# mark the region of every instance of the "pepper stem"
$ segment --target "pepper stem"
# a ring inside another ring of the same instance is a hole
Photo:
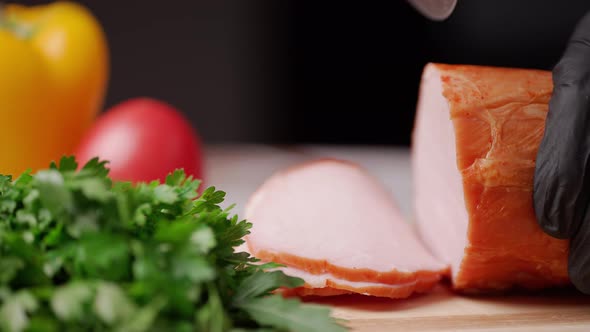
[[[0,2],[0,29],[3,29],[5,25],[5,19],[4,10],[5,4],[2,2]]]
[[[33,28],[25,24],[20,24],[17,20],[12,17],[8,17],[5,12],[5,3],[0,2],[0,30],[6,30],[13,33],[16,36],[21,39],[26,39],[30,38],[33,32]]]

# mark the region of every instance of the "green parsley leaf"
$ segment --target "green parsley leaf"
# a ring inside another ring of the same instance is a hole
[[[278,271],[268,271],[281,266],[273,263],[262,264],[246,253],[234,251],[236,247],[242,244],[252,225],[230,213],[232,207],[221,209],[226,193],[211,186],[198,195],[200,180],[189,177],[181,170],[176,170],[167,177],[165,183],[154,182],[144,183],[113,182],[108,176],[107,163],[95,157],[80,168],[74,157],[69,156],[34,174],[28,171],[16,178],[0,174],[0,331],[17,332],[104,331],[139,332],[174,331],[341,331],[342,327],[330,317],[328,309],[305,305],[295,299],[285,299],[272,293],[280,287],[301,287],[302,280],[289,277]]]
[[[113,323],[125,321],[131,319],[136,310],[135,304],[131,301],[120,287],[115,284],[107,282],[102,282],[97,287],[96,292],[96,296],[94,301],[93,308],[97,316],[106,323],[112,325]]]
[[[278,295],[274,295],[266,297],[253,299],[239,306],[247,311],[257,322],[263,326],[270,326],[281,329],[297,332],[341,332],[346,330],[341,326],[337,325],[333,319],[329,317],[329,309],[310,305],[305,306],[293,299],[285,299]]]
[[[38,172],[35,177],[36,189],[39,190],[39,195],[44,207],[48,209],[53,215],[59,215],[64,211],[72,211],[74,206],[73,193],[66,188],[63,175],[56,170],[51,169],[49,170],[43,170]]]
[[[271,291],[273,291],[280,287],[296,287],[303,286],[304,282],[302,279],[287,276],[282,271],[265,272],[261,270],[249,276],[243,280],[238,290],[233,298],[234,303],[238,305],[250,299],[266,294]]]
[[[27,291],[21,291],[11,296],[5,300],[0,310],[0,326],[4,331],[11,332],[20,332],[25,330],[29,324],[29,314],[34,311],[37,310],[38,306],[37,300]]]
[[[65,321],[80,320],[85,316],[84,308],[90,301],[93,296],[93,290],[90,284],[84,282],[76,281],[61,287],[57,288],[51,299],[51,307],[56,316]]]
[[[59,167],[57,169],[62,173],[69,171],[74,171],[78,168],[78,163],[76,161],[74,156],[65,156],[60,159]]]
[[[24,267],[24,263],[20,258],[14,257],[6,256],[8,257],[0,257],[0,285],[6,285],[16,276],[18,271]]]

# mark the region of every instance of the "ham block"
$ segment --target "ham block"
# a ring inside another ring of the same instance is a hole
[[[249,253],[264,261],[273,261],[287,266],[285,273],[303,277],[306,282],[305,287],[295,291],[305,295],[332,295],[351,292],[395,298],[406,297],[416,291],[427,291],[448,272],[448,266],[432,256],[419,241],[414,229],[404,220],[394,202],[393,197],[379,182],[358,165],[336,160],[322,160],[307,163],[281,171],[272,176],[255,192],[246,206],[246,217],[253,225],[251,232],[246,238]]]
[[[412,143],[412,160],[415,201],[415,218],[423,241],[436,256],[451,266],[453,287],[463,291],[499,290],[513,287],[536,288],[568,284],[567,265],[568,242],[550,237],[543,232],[536,222],[532,199],[532,192],[535,158],[544,130],[544,123],[552,90],[551,73],[546,71],[458,65],[428,64],[423,71]]]

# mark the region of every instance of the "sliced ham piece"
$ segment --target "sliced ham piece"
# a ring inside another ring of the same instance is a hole
[[[435,284],[448,270],[447,265],[434,258],[419,241],[414,230],[403,218],[395,205],[392,195],[374,178],[358,165],[335,160],[323,160],[307,163],[276,173],[263,184],[251,198],[246,207],[246,217],[253,225],[250,235],[246,236],[249,252],[262,260],[281,263],[300,273],[304,273],[307,288],[318,288],[310,293],[320,295],[333,295],[338,290],[390,297],[405,297],[414,291],[424,291]]]
[[[405,298],[409,296],[413,293],[421,293],[431,290],[440,280],[440,274],[433,274],[429,276],[423,276],[414,280],[403,283],[393,284],[389,284],[369,282],[357,282],[336,278],[328,273],[316,275],[294,268],[280,268],[285,274],[303,279],[306,283],[303,287],[287,290],[283,293],[289,295],[308,296],[312,295],[319,296],[329,296],[356,293],[366,295],[394,298]]]
[[[567,268],[568,242],[547,236],[536,223],[532,201],[532,191],[535,157],[544,129],[544,123],[552,90],[551,74],[545,71],[457,65],[428,64],[423,73],[412,144],[415,203],[415,217],[424,243],[442,260],[451,265],[453,286],[464,291],[503,289],[513,287],[538,288],[568,283]]]

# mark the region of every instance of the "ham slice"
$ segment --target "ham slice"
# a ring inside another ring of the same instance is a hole
[[[404,298],[410,296],[413,292],[421,293],[425,292],[433,288],[440,280],[440,274],[433,274],[429,276],[423,276],[414,280],[403,283],[391,284],[368,282],[355,282],[344,279],[336,278],[328,273],[316,275],[294,268],[280,268],[285,274],[303,279],[306,283],[303,287],[287,290],[284,293],[288,295],[307,296],[313,295],[318,296],[330,296],[356,293],[359,294],[393,298]]]
[[[412,144],[415,203],[415,216],[423,241],[433,253],[451,266],[453,287],[465,291],[504,289],[515,286],[534,288],[568,284],[567,267],[568,242],[550,237],[544,233],[536,223],[532,201],[532,191],[535,157],[544,129],[544,123],[552,90],[551,74],[545,71],[457,65],[427,64],[423,73]]]
[[[358,165],[335,160],[323,160],[307,163],[276,173],[263,184],[251,198],[246,207],[246,218],[254,225],[246,239],[249,252],[260,260],[276,262],[288,266],[285,273],[303,277],[307,283],[303,289],[295,290],[300,294],[331,295],[351,292],[396,298],[409,296],[413,291],[425,291],[433,286],[448,271],[448,267],[432,256],[419,241],[413,228],[404,220],[394,203],[392,195],[374,178]]]

